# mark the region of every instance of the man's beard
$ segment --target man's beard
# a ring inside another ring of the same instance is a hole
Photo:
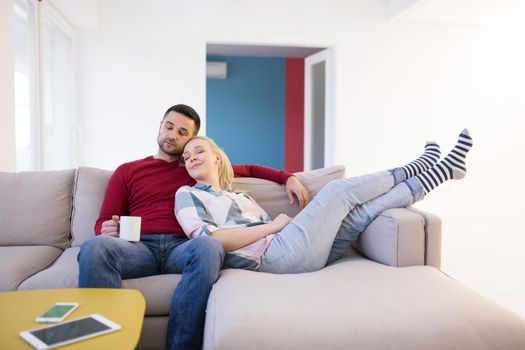
[[[166,154],[170,156],[176,157],[180,157],[182,155],[183,149],[184,148],[179,148],[177,144],[175,148],[169,147],[167,147],[164,142],[168,139],[164,138],[162,139],[158,139],[158,144],[160,149]]]

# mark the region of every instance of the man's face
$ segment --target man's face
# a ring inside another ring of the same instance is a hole
[[[161,123],[159,130],[157,141],[159,146],[159,156],[163,158],[168,158],[165,160],[172,160],[181,156],[185,145],[193,135],[195,127],[195,124],[193,120],[179,113],[171,111],[165,117]]]

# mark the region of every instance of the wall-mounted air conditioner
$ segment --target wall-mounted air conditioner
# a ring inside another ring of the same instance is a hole
[[[227,63],[225,62],[213,61],[207,61],[206,64],[206,77],[209,79],[226,79],[227,77]]]

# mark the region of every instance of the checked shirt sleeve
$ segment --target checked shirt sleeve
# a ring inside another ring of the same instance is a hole
[[[178,221],[187,236],[192,239],[201,235],[207,235],[219,229],[211,219],[207,213],[203,202],[191,191],[191,187],[187,186],[183,186],[176,192],[175,203],[175,214]]]

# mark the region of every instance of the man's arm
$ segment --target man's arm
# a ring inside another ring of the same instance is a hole
[[[123,178],[123,173],[122,166],[119,166],[113,173],[107,185],[102,205],[100,210],[99,217],[95,224],[94,230],[96,235],[105,234],[116,236],[118,235],[119,229],[118,221],[120,215],[126,215],[128,212],[128,198],[127,194],[128,190],[127,186]]]
[[[293,204],[294,198],[294,194],[297,198],[301,209],[305,207],[310,200],[310,195],[302,183],[291,173],[285,170],[276,170],[276,169],[259,165],[248,165],[244,164],[242,165],[233,165],[234,175],[236,177],[251,177],[263,179],[286,185],[286,191],[290,201],[290,205]]]
[[[269,167],[258,165],[242,164],[237,165],[232,165],[234,172],[234,177],[251,177],[263,179],[267,180],[281,184],[285,184],[286,182],[293,174],[285,170],[279,170]]]

